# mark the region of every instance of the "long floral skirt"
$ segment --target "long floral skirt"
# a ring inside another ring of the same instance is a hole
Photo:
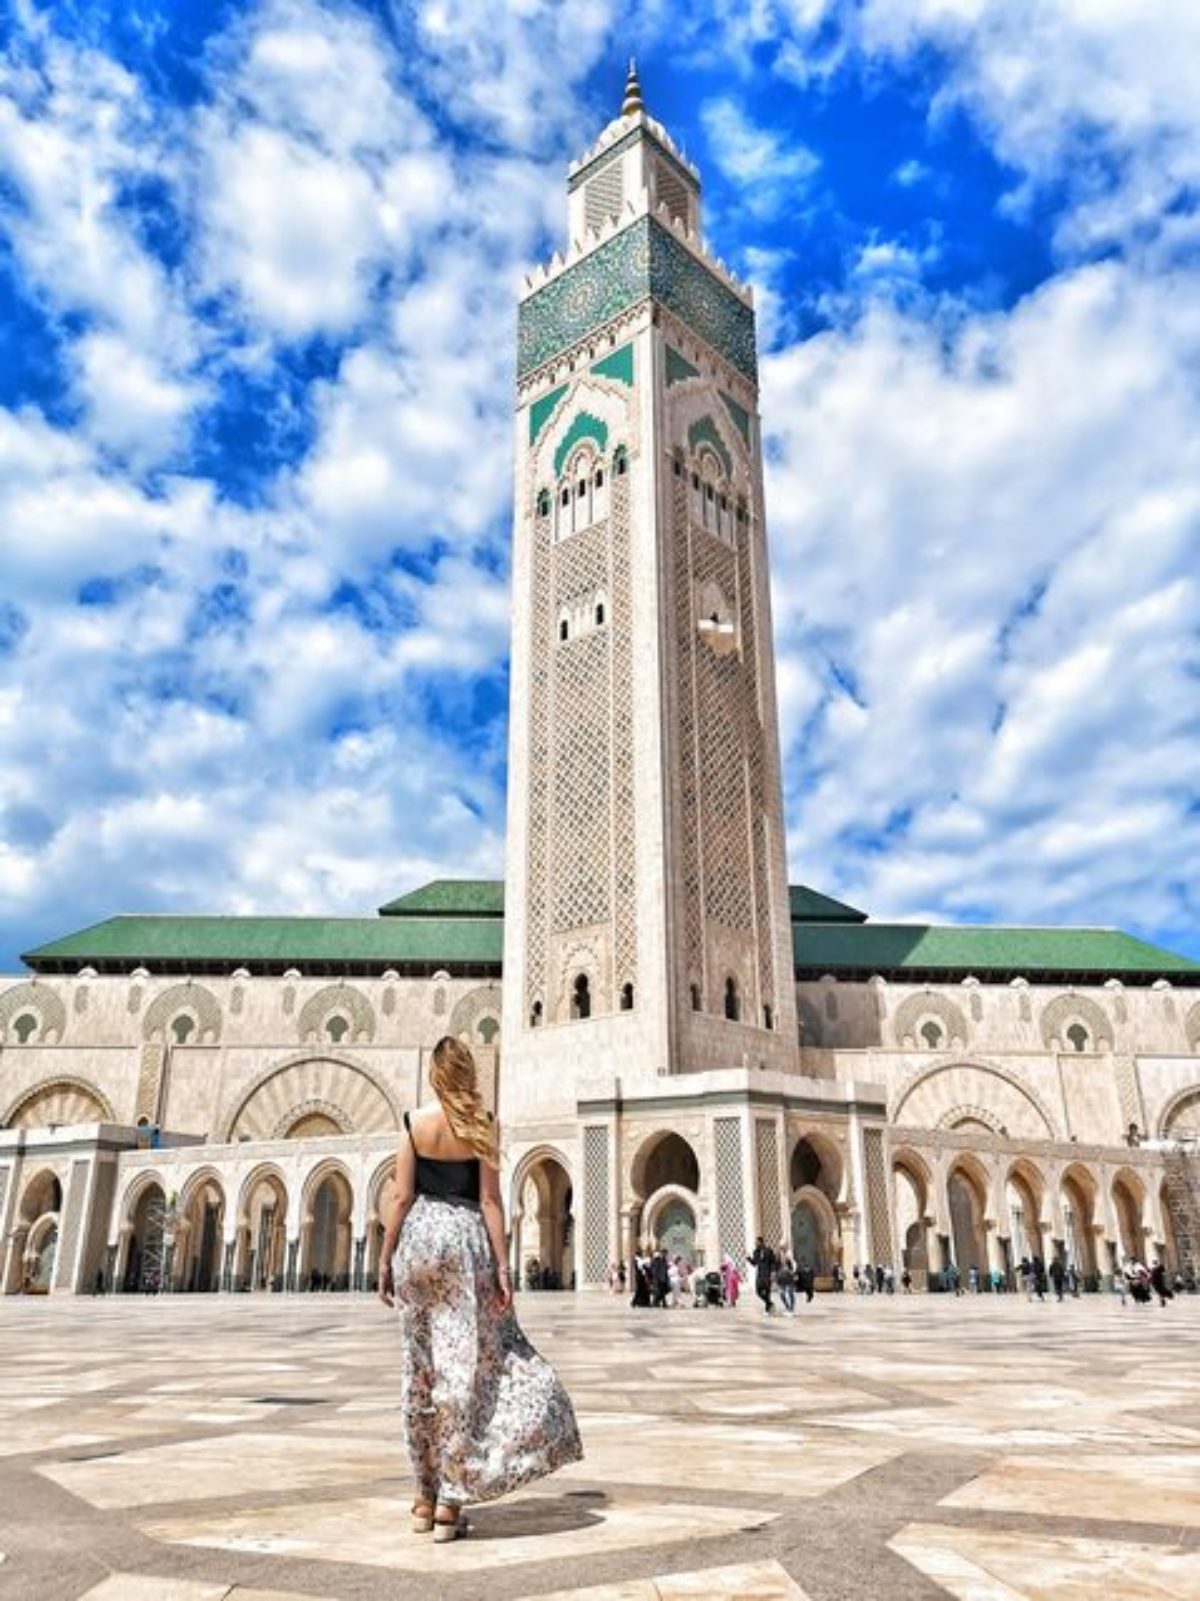
[[[572,1404],[553,1367],[541,1357],[521,1331],[513,1311],[496,1314],[494,1254],[479,1210],[419,1195],[403,1224],[393,1261],[395,1290],[403,1340],[402,1405],[418,1497],[459,1505],[492,1500],[582,1457],[582,1447]]]

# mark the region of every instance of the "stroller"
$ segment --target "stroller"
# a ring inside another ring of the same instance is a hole
[[[703,1275],[703,1299],[702,1304],[708,1307],[715,1306],[722,1307],[725,1303],[724,1287],[722,1274],[717,1270],[712,1270]],[[697,1275],[698,1292],[701,1283],[700,1276]]]

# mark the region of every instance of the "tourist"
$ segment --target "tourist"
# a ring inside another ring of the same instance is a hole
[[[960,1270],[955,1262],[950,1262],[947,1266],[945,1272],[945,1280],[947,1289],[953,1292],[956,1297],[960,1297],[964,1294]]]
[[[722,1261],[721,1272],[722,1286],[725,1304],[734,1309],[737,1307],[741,1288],[741,1276],[732,1256],[726,1253]]]
[[[1060,1258],[1056,1255],[1051,1260],[1048,1271],[1050,1280],[1054,1290],[1057,1302],[1062,1303],[1064,1296],[1065,1269]]]
[[[627,1287],[628,1274],[625,1261],[621,1260],[618,1265],[617,1271],[618,1287],[618,1293],[623,1295]]]
[[[883,1264],[877,1264],[875,1268],[874,1288],[876,1293],[881,1294],[885,1293],[886,1283],[886,1270]]]
[[[650,1258],[640,1249],[634,1256],[634,1287],[631,1304],[635,1308],[651,1306],[651,1285]]]
[[[797,1276],[798,1285],[805,1297],[806,1304],[811,1304],[813,1300],[815,1291],[815,1269],[806,1261],[801,1263]]]
[[[797,1273],[795,1264],[789,1253],[784,1252],[781,1255],[776,1276],[776,1282],[780,1298],[785,1314],[791,1317],[795,1315]]]
[[[902,1293],[907,1295],[912,1293],[912,1276],[910,1271],[906,1265],[902,1271],[901,1277]]]
[[[495,1123],[483,1106],[471,1051],[460,1040],[446,1035],[433,1048],[429,1077],[437,1102],[403,1117],[407,1134],[395,1157],[394,1202],[382,1245],[379,1295],[400,1313],[403,1355],[401,1405],[416,1484],[411,1526],[442,1544],[466,1532],[462,1512],[467,1503],[489,1501],[583,1457],[572,1403],[552,1367],[534,1349],[517,1325],[510,1286]]]
[[[1034,1294],[1038,1300],[1044,1302],[1047,1283],[1046,1271],[1044,1262],[1040,1255],[1035,1255],[1032,1259],[1031,1263]]]
[[[755,1269],[755,1293],[762,1302],[764,1315],[769,1315],[773,1312],[772,1284],[778,1261],[776,1254],[773,1249],[766,1244],[764,1236],[760,1235],[756,1241],[755,1247],[749,1258],[749,1262]]]
[[[862,1288],[859,1265],[855,1263],[852,1269],[852,1277],[855,1294],[861,1293]]]
[[[1164,1264],[1156,1258],[1151,1266],[1149,1273],[1150,1284],[1159,1299],[1160,1306],[1165,1307],[1168,1300],[1173,1299],[1173,1291],[1167,1284]]]
[[[968,1285],[972,1294],[979,1294],[979,1273],[977,1265],[971,1263],[968,1273]]]
[[[667,1308],[670,1285],[670,1270],[666,1252],[661,1246],[655,1250],[651,1260],[650,1273],[652,1292],[652,1303],[655,1308],[662,1309]]]
[[[844,1292],[845,1278],[844,1270],[839,1263],[835,1263],[832,1270],[833,1286],[835,1293],[840,1293]]]

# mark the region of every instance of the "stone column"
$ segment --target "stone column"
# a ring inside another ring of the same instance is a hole
[[[284,1278],[284,1291],[296,1292],[298,1288],[298,1260],[300,1245],[300,1239],[288,1239],[287,1244],[286,1268]]]
[[[123,1223],[120,1229],[117,1245],[109,1247],[110,1252],[115,1251],[112,1287],[115,1292],[122,1292],[129,1262],[129,1254],[133,1242],[134,1232],[132,1223]]]
[[[986,1245],[988,1273],[993,1274],[997,1273],[1005,1280],[1007,1271],[1005,1255],[1002,1242],[998,1234],[996,1226],[993,1222],[990,1226],[985,1223],[986,1233]]]
[[[19,1224],[10,1233],[8,1239],[8,1251],[3,1274],[3,1294],[8,1295],[19,1294],[22,1287],[24,1252],[29,1230],[27,1224]]]
[[[234,1259],[236,1248],[236,1240],[225,1240],[223,1244],[223,1259],[220,1280],[220,1287],[223,1292],[229,1293],[233,1290]]]
[[[365,1287],[365,1274],[364,1267],[367,1241],[367,1237],[363,1235],[354,1241],[351,1287],[356,1291],[362,1291]]]

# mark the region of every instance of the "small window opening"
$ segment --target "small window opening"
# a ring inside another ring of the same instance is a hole
[[[572,1017],[582,1020],[590,1018],[591,1008],[590,983],[586,974],[579,974],[574,981],[572,1001]]]
[[[498,1035],[500,1027],[498,1020],[490,1016],[482,1019],[478,1025],[478,1032],[484,1045],[490,1046]]]
[[[536,1000],[533,1004],[530,1015],[530,1028],[536,1028],[541,1025],[543,1016],[543,1004],[540,1000]]]
[[[617,476],[621,476],[625,475],[627,468],[627,456],[623,447],[618,449],[614,459],[614,471]]]
[[[740,999],[736,979],[730,975],[726,981],[724,995],[724,1015],[727,1020],[736,1021],[740,1020]]]
[[[697,474],[694,470],[691,476],[692,489],[699,491],[700,486],[700,481],[698,473]]]
[[[603,603],[598,603],[595,608],[595,622],[597,626],[603,626],[605,619],[605,609]]]
[[[602,469],[597,469],[594,475],[593,483],[595,488],[599,489],[603,486],[604,478],[604,474]]]
[[[176,1043],[181,1045],[186,1043],[193,1032],[195,1027],[195,1020],[187,1014],[181,1014],[174,1019],[171,1025],[171,1031]]]
[[[920,1034],[930,1049],[936,1049],[941,1045],[943,1037],[943,1030],[939,1024],[931,1020],[921,1025]]]
[[[567,619],[563,619],[559,625],[559,639],[564,642],[568,640],[569,636],[569,624]]]
[[[1066,1030],[1066,1038],[1075,1052],[1084,1052],[1089,1048],[1090,1037],[1086,1028],[1081,1023],[1074,1023]]]
[[[15,1020],[12,1027],[19,1044],[27,1044],[38,1029],[38,1019],[33,1013],[24,1013]]]
[[[714,492],[712,484],[705,484],[705,499],[710,502],[714,499]]]
[[[699,1012],[701,1009],[701,996],[699,984],[693,983],[690,986],[690,997],[692,1010]]]
[[[622,987],[620,997],[620,1009],[623,1011],[632,1011],[634,1002],[634,985],[630,982],[626,982]]]
[[[551,498],[548,490],[544,489],[539,492],[537,499],[537,509],[539,516],[548,516],[551,508]]]
[[[774,1026],[773,1008],[768,1004],[763,1007],[763,1017],[764,1027],[769,1031],[773,1030]]]
[[[325,1031],[327,1036],[333,1043],[338,1044],[344,1040],[349,1031],[349,1021],[344,1017],[337,1014],[328,1019],[325,1025]]]
[[[564,507],[569,506],[570,500],[570,492],[569,485],[563,488],[561,495],[561,503]]]

